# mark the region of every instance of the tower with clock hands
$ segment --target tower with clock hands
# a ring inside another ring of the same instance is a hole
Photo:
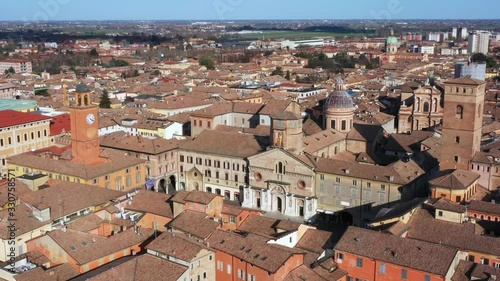
[[[73,104],[70,108],[71,132],[72,148],[72,161],[78,163],[86,165],[91,165],[98,164],[103,161],[99,157],[101,150],[99,146],[98,125],[98,113],[97,106],[91,104],[91,94],[89,88],[85,84],[81,83],[77,85],[75,93],[75,100]]]

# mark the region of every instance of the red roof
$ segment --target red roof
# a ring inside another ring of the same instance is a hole
[[[68,114],[64,114],[53,117],[50,123],[50,134],[51,136],[58,135],[62,133],[64,128],[65,133],[66,132],[71,132],[70,115]]]
[[[24,63],[29,62],[28,60],[14,59],[7,59],[3,60],[0,60],[0,62],[15,63]]]
[[[12,126],[34,122],[51,119],[51,117],[46,116],[38,114],[20,112],[12,110],[2,110],[4,111],[0,111],[0,127],[7,127]]]

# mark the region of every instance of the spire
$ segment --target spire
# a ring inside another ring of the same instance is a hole
[[[394,36],[394,31],[392,27],[391,26],[390,32],[390,36]]]

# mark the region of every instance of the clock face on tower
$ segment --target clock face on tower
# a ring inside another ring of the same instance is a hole
[[[89,114],[86,116],[86,120],[87,124],[91,125],[95,122],[95,118],[94,114]]]

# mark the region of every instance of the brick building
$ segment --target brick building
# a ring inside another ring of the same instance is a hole
[[[460,260],[465,258],[467,254],[460,251],[456,248],[410,239],[398,237],[390,234],[353,227],[349,227],[335,247],[335,260],[339,267],[348,272],[348,280],[367,280],[371,281],[382,280],[423,280],[428,281],[449,280],[454,273]]]

